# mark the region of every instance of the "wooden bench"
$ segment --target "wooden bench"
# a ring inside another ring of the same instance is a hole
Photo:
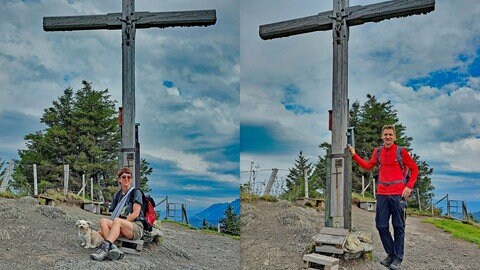
[[[312,254],[308,254],[304,255],[303,259],[305,264],[305,267],[309,269],[317,269],[319,268],[314,268],[314,264],[319,265],[325,265],[324,269],[327,270],[338,270],[339,268],[339,259],[319,254],[313,253]]]
[[[97,214],[101,214],[101,207],[103,204],[103,202],[84,202],[83,205],[83,209],[90,212]]]
[[[369,211],[376,211],[376,201],[363,201],[359,202],[359,208]]]
[[[123,237],[120,237],[115,241],[118,248],[124,252],[130,254],[135,254],[137,255],[142,251],[144,242],[143,240],[133,240],[127,239]]]
[[[143,248],[144,243],[146,243],[153,242],[157,237],[161,237],[162,233],[157,229],[153,227],[152,232],[148,232],[144,231],[144,235],[141,239],[137,240],[133,240],[127,239],[123,237],[120,237],[116,240],[117,246],[121,250],[126,253],[139,255]]]
[[[44,195],[33,195],[34,198],[40,199],[44,199],[46,203],[46,205],[53,206],[54,206],[54,203],[55,199],[48,197]]]

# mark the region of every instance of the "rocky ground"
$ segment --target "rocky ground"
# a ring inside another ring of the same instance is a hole
[[[287,269],[303,269],[302,257],[310,245],[312,236],[318,233],[324,222],[323,212],[308,208],[298,207],[286,201],[272,202],[260,200],[251,202],[241,202],[241,252],[241,269],[270,269],[274,270]],[[421,222],[422,217],[407,217],[405,259],[401,269],[408,270],[439,270],[443,269],[466,270],[480,270],[480,248],[474,244],[454,238],[433,225]],[[374,237],[374,251],[372,260],[366,260],[362,259],[346,261],[341,261],[341,270],[383,270],[387,269],[378,262],[386,256],[374,225],[375,212],[368,212],[352,205],[352,224],[353,230],[359,230],[372,233]]]
[[[233,270],[240,269],[240,248],[239,241],[223,236],[208,234],[171,223],[162,223],[160,229],[163,234],[163,240],[160,244],[154,243],[145,244],[141,255],[127,255],[121,261],[107,261],[101,262],[93,261],[88,257],[94,250],[81,247],[74,223],[79,219],[89,220],[98,227],[98,222],[101,216],[83,210],[75,206],[59,205],[55,207],[39,205],[37,199],[30,197],[25,197],[20,199],[10,199],[0,198],[0,270],[27,269],[144,269],[182,269],[186,270],[203,269],[220,269]]]

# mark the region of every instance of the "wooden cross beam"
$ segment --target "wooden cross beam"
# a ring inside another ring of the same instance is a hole
[[[135,32],[137,28],[147,28],[156,27],[163,28],[170,27],[205,26],[214,25],[216,22],[216,10],[185,11],[165,12],[135,12],[134,4],[134,0],[122,0],[122,13],[111,13],[104,15],[71,16],[55,17],[44,17],[43,22],[43,27],[45,31],[66,31],[107,29],[109,30],[118,29],[122,29],[122,104],[121,117],[122,121],[121,125],[122,141],[119,157],[119,167],[129,167],[134,175],[135,183],[135,187],[140,187],[140,168],[139,155],[140,151],[135,129]]]
[[[348,26],[360,25],[369,22],[377,22],[398,17],[402,17],[419,14],[424,14],[433,11],[435,6],[435,0],[395,0],[391,1],[361,6],[361,5],[348,8],[346,20]],[[325,31],[333,29],[332,21],[334,20],[333,11],[328,11],[311,16],[275,23],[263,25],[259,27],[259,34],[261,38],[265,40],[291,36],[294,35],[318,31]]]
[[[396,0],[363,6],[349,7],[349,0],[333,0],[333,10],[306,17],[286,21],[263,25],[259,27],[259,36],[265,40],[318,31],[332,30],[333,42],[332,116],[332,141],[327,180],[327,205],[325,215],[325,226],[331,227],[351,229],[351,164],[346,150],[347,142],[348,108],[348,49],[349,27],[370,22],[377,22],[388,19],[426,13],[435,10],[435,0]],[[337,174],[339,170],[343,172],[341,176]],[[340,181],[332,182],[333,178]]]
[[[216,10],[200,10],[198,11],[164,12],[157,12],[153,13],[149,12],[135,12],[135,29],[156,27],[161,28],[181,26],[207,26],[215,24],[216,20]],[[44,17],[43,22],[43,29],[46,31],[65,31],[84,30],[105,29],[109,30],[122,29],[123,22],[121,21],[122,15],[121,13],[111,13],[104,15],[65,16],[59,17]]]

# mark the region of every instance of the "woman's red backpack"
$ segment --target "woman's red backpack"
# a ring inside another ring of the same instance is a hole
[[[143,226],[145,231],[152,231],[152,228],[154,223],[157,218],[157,214],[155,211],[154,206],[155,208],[155,203],[152,197],[148,195],[145,195],[143,191],[137,188],[134,189],[137,190],[141,192],[142,196],[142,210],[144,214]],[[134,195],[133,197],[134,192],[131,192],[130,199],[132,202],[134,199]]]
[[[143,198],[142,198],[144,206],[143,205],[144,209],[145,220],[147,224],[144,224],[144,229],[148,231],[151,231],[155,221],[157,218],[157,214],[154,209],[155,205],[153,198],[148,195],[143,195]]]

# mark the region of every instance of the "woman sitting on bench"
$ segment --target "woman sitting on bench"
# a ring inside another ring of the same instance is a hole
[[[121,189],[114,196],[109,209],[112,214],[110,219],[104,218],[100,219],[100,232],[105,239],[101,246],[90,257],[94,260],[102,261],[108,258],[115,260],[122,259],[125,254],[113,244],[120,236],[133,240],[137,240],[143,238],[143,226],[144,214],[142,210],[142,195],[140,191],[131,187],[132,179],[132,174],[129,168],[122,168],[118,173],[118,181],[121,186]],[[132,195],[134,199],[130,199]]]

